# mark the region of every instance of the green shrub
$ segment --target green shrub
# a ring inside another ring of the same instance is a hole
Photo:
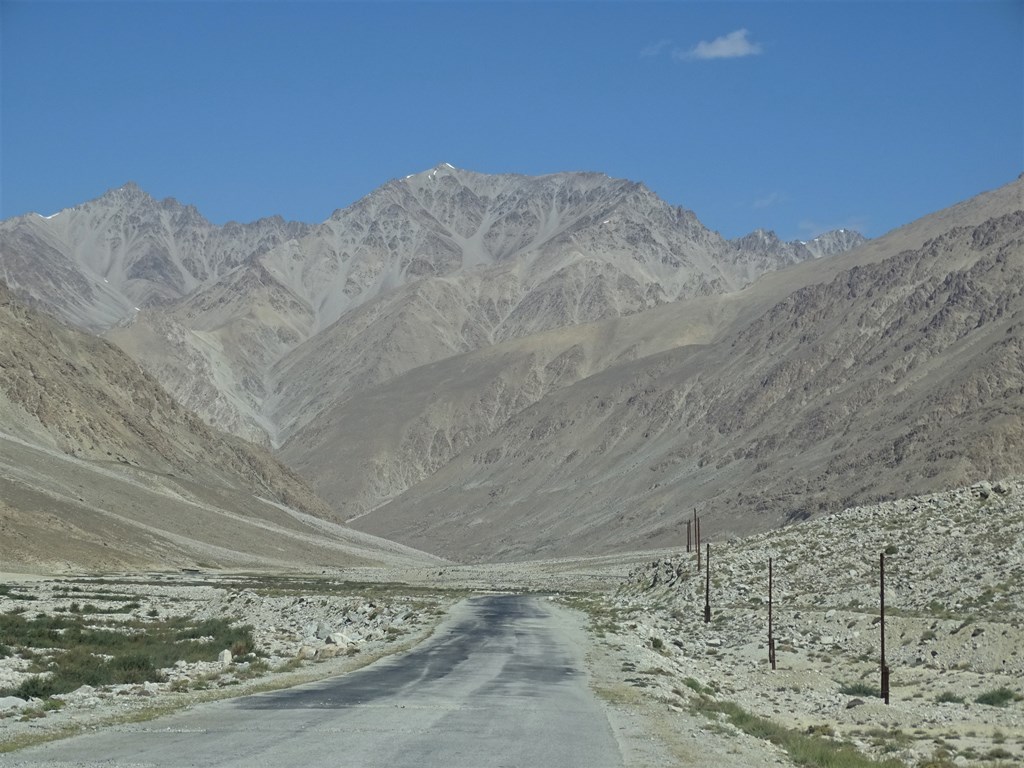
[[[682,680],[683,684],[692,690],[697,693],[701,693],[705,692],[705,689],[698,681],[691,677],[687,677]]]
[[[903,764],[897,760],[887,759],[877,761],[863,755],[850,745],[837,743],[830,738],[813,734],[801,733],[748,712],[732,702],[703,699],[699,707],[706,713],[717,712],[724,714],[733,725],[750,735],[777,745],[787,752],[793,763],[799,766],[816,766],[822,768],[901,768]]]
[[[964,703],[964,698],[950,691],[944,691],[936,697],[936,703]]]
[[[163,677],[154,664],[153,659],[144,652],[132,652],[113,658],[107,662],[112,677],[118,678],[118,683],[141,683],[149,681],[162,681]]]
[[[52,688],[47,680],[38,676],[34,676],[26,679],[10,694],[23,699],[41,698],[45,698],[53,695]]]
[[[21,615],[0,614],[0,644],[21,648],[20,654],[38,660],[35,671],[48,671],[48,675],[29,678],[16,688],[0,690],[0,695],[41,698],[72,691],[83,685],[94,686],[162,681],[161,668],[173,666],[176,661],[214,661],[221,650],[228,646],[235,655],[244,656],[256,651],[251,626],[233,627],[228,620],[214,619],[196,623],[180,618],[145,623],[133,620],[99,626],[86,626],[81,615],[41,616],[30,620]],[[27,648],[52,649],[44,656],[31,654]]]
[[[839,692],[845,695],[880,697],[880,689],[872,685],[862,682],[856,682],[854,683],[842,684]]]
[[[991,706],[1004,707],[1018,698],[1016,692],[1006,687],[1000,687],[986,692],[978,696],[975,700],[977,703]]]
[[[37,599],[34,595],[25,594],[18,592],[12,591],[10,585],[0,584],[0,596],[6,597],[13,600],[18,600],[33,601]]]
[[[1008,760],[1014,757],[1013,753],[1001,747],[997,747],[990,750],[986,755],[986,759],[995,760]]]

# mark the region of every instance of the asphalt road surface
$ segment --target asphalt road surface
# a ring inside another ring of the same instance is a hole
[[[346,675],[282,691],[207,704],[146,723],[126,725],[0,756],[0,764],[33,766],[176,767],[181,766],[391,768],[572,768],[622,768],[622,756],[601,705],[590,690],[583,672],[582,636],[572,619],[540,597],[478,595],[458,605],[432,638],[408,652]]]

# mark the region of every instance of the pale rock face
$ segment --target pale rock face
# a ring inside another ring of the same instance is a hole
[[[806,243],[806,247],[818,258],[830,256],[850,250],[863,244],[866,240],[860,233],[850,229],[838,229],[821,234]]]
[[[109,328],[109,337],[132,354],[180,400],[212,424],[252,440],[279,445],[337,401],[427,364],[497,343],[555,329],[636,314],[668,302],[732,292],[767,271],[813,257],[809,249],[771,250],[728,242],[704,227],[690,211],[668,205],[640,184],[593,173],[567,173],[536,177],[478,174],[444,165],[389,183],[315,227],[271,219],[216,228],[191,208],[170,200],[156,202],[132,183],[48,220],[34,215],[5,222],[0,230],[5,255],[3,267],[13,289],[73,323],[92,329]]]
[[[209,223],[193,206],[185,206],[172,199],[156,201],[132,182],[99,198],[46,218],[32,213],[0,222],[0,277],[20,298],[31,300],[59,318],[85,329],[98,330],[131,320],[139,309],[173,302],[278,243],[309,231],[308,225],[286,222],[278,216],[243,225],[232,222],[220,228]]]

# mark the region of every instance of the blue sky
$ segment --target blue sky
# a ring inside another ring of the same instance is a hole
[[[273,215],[318,222],[387,181],[444,162],[481,172],[534,174],[587,169],[643,182],[670,203],[692,209],[704,223],[731,238],[763,226],[790,240],[846,225],[873,237],[910,220],[1014,179],[1024,168],[1024,2],[601,2],[354,3],[344,2],[1,2],[0,10],[0,218],[36,211],[47,215],[132,180],[154,195],[193,204],[214,223]]]

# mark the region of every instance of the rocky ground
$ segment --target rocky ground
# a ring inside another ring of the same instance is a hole
[[[738,728],[722,710],[731,704],[799,734],[813,734],[897,765],[938,767],[1024,765],[1024,477],[954,491],[860,508],[745,539],[715,540],[713,520],[701,520],[706,542],[710,538],[710,623],[704,623],[705,567],[698,572],[696,554],[677,551],[485,566],[442,566],[402,569],[354,569],[311,576],[180,573],[129,577],[3,580],[0,613],[66,614],[72,603],[131,607],[124,615],[139,621],[178,616],[196,619],[229,616],[252,626],[258,657],[236,657],[167,667],[163,682],[78,690],[50,701],[0,699],[0,746],[46,733],[89,726],[271,686],[283,686],[352,669],[425,637],[447,606],[472,590],[495,588],[544,592],[589,615],[592,645],[588,658],[593,689],[603,697],[629,766],[690,764],[713,759],[715,766],[793,765],[795,759],[782,747]],[[886,657],[891,670],[891,704],[879,699],[879,555],[886,552]],[[13,688],[30,675],[31,663],[14,652],[0,659],[0,690]],[[767,558],[774,566],[773,610],[778,669],[771,670],[767,654]]]
[[[180,617],[196,624],[208,619],[230,618],[234,624],[251,626],[255,652],[239,656],[226,647],[212,661],[180,662],[161,670],[161,681],[93,687],[88,685],[43,699],[12,695],[24,681],[44,671],[54,649],[0,644],[0,747],[38,735],[145,715],[146,710],[158,711],[268,687],[280,687],[347,671],[407,646],[425,636],[461,592],[408,588],[397,591],[381,583],[356,585],[326,577],[309,578],[275,575],[242,576],[181,573],[99,578],[28,579],[8,575],[0,592],[0,615],[17,612],[24,616],[88,616],[95,626],[125,625],[125,632],[145,631],[145,625]]]
[[[907,765],[1024,764],[1024,482],[1018,479],[861,508],[746,539],[710,543],[710,624],[704,621],[707,563],[698,573],[695,554],[677,553],[650,560],[633,571],[613,598],[591,608],[596,632],[604,633],[632,684],[674,709],[700,708],[705,697],[735,702],[745,710],[799,731],[828,735],[878,758],[895,758]],[[886,553],[886,659],[891,671],[889,706],[880,699],[879,558]],[[777,669],[771,670],[767,653],[768,558],[773,557],[773,606]]]

